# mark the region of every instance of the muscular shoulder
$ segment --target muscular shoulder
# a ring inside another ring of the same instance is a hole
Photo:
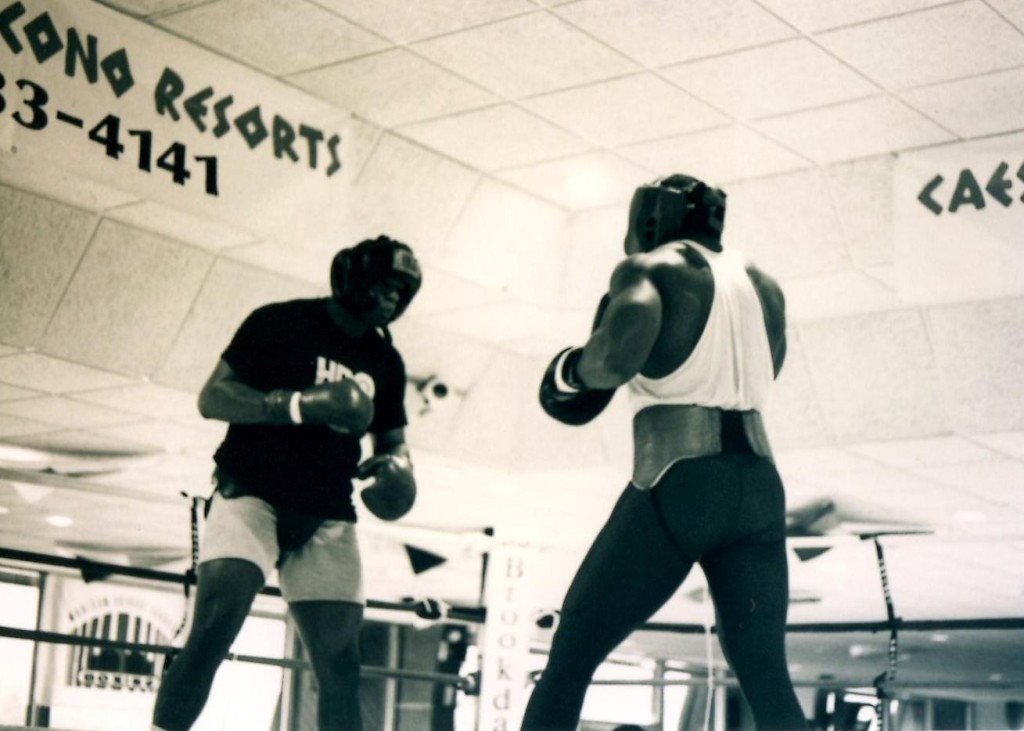
[[[768,309],[777,310],[780,315],[784,312],[785,302],[783,290],[775,279],[748,261],[746,265],[746,270],[758,294]]]
[[[634,254],[621,261],[614,271],[612,281],[614,286],[617,281],[626,284],[641,279],[647,279],[656,282],[670,276],[675,284],[697,284],[708,277],[709,270],[707,261],[697,250],[682,243],[660,246],[652,251]]]

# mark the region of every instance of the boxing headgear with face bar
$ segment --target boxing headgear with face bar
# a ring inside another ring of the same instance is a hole
[[[331,285],[334,298],[347,309],[355,313],[362,313],[372,308],[374,304],[368,295],[369,288],[374,284],[386,279],[393,279],[401,284],[400,297],[391,320],[395,320],[405,311],[421,285],[422,277],[420,266],[410,247],[403,243],[383,235],[373,239],[364,240],[353,247],[340,250],[334,258],[331,268]]]
[[[626,242],[627,250],[631,239],[640,251],[649,251],[665,242],[687,238],[701,233],[712,234],[715,241],[707,241],[707,236],[702,236],[702,243],[714,249],[720,249],[719,237],[723,229],[726,204],[726,193],[718,188],[712,188],[696,178],[680,174],[675,174],[641,186],[635,191],[630,208]]]

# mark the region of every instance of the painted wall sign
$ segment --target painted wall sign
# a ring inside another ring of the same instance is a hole
[[[147,24],[88,0],[0,0],[0,145],[9,154],[22,156],[34,165],[53,167],[170,207],[262,235],[295,235],[306,218],[315,223],[344,208],[343,192],[351,177],[350,164],[364,155],[358,148],[367,134],[349,134],[358,125],[348,113],[256,71],[199,48]],[[331,226],[306,225],[311,233]]]
[[[898,294],[909,303],[928,304],[1024,295],[1024,135],[1015,135],[900,154],[894,174],[894,259]]]

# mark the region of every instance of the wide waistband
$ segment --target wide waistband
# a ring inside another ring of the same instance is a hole
[[[636,414],[633,421],[634,453],[633,484],[642,489],[648,489],[655,484],[669,467],[680,460],[735,452],[734,438],[740,437],[744,452],[771,460],[772,454],[761,414],[757,410],[739,411],[727,411],[717,408],[692,405],[658,405],[645,408]]]

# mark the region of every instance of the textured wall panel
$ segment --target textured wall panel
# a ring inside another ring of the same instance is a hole
[[[820,406],[798,331],[791,328],[787,336],[787,356],[769,400],[764,417],[773,449],[782,450],[794,447],[820,447],[833,443],[834,436]]]
[[[384,233],[409,243],[421,258],[429,261],[435,257],[471,194],[478,179],[478,174],[461,165],[412,143],[391,135],[385,135],[368,161],[352,191],[351,220],[344,231],[338,231],[337,247],[347,246],[361,239]]]
[[[35,345],[45,329],[79,261],[93,227],[94,218],[88,213],[6,187],[0,187],[0,339],[15,345]]]
[[[725,187],[729,196],[726,223],[723,235],[726,244],[741,250],[774,277],[790,277],[833,272],[846,269],[850,266],[849,257],[835,211],[820,172],[814,170],[771,177]]]
[[[874,315],[856,316],[801,325],[801,335],[822,409],[840,443],[935,435],[948,431],[935,360],[928,339],[922,314],[916,310],[901,310]]]
[[[126,374],[145,375],[152,373],[165,356],[212,262],[212,257],[199,249],[115,223],[103,222],[98,229],[42,342],[44,351],[82,363]]]
[[[550,304],[557,300],[560,277],[565,255],[563,248],[558,245],[558,236],[566,217],[561,210],[502,184],[485,181],[475,193],[448,240],[444,259],[436,263],[471,280],[501,289],[510,295],[532,303]]]
[[[1011,299],[937,307],[928,310],[927,315],[942,386],[943,400],[947,406],[952,428],[968,432],[998,432],[1024,429],[1024,299]]]
[[[892,264],[893,258],[893,199],[892,180],[895,161],[892,155],[855,161],[831,166],[825,169],[826,178],[831,194],[835,210],[853,262],[860,267]]]
[[[257,307],[270,302],[301,297],[311,297],[323,293],[321,289],[245,265],[224,260],[217,260],[193,303],[166,357],[154,374],[154,382],[196,393],[210,374],[234,332],[248,314]]]

